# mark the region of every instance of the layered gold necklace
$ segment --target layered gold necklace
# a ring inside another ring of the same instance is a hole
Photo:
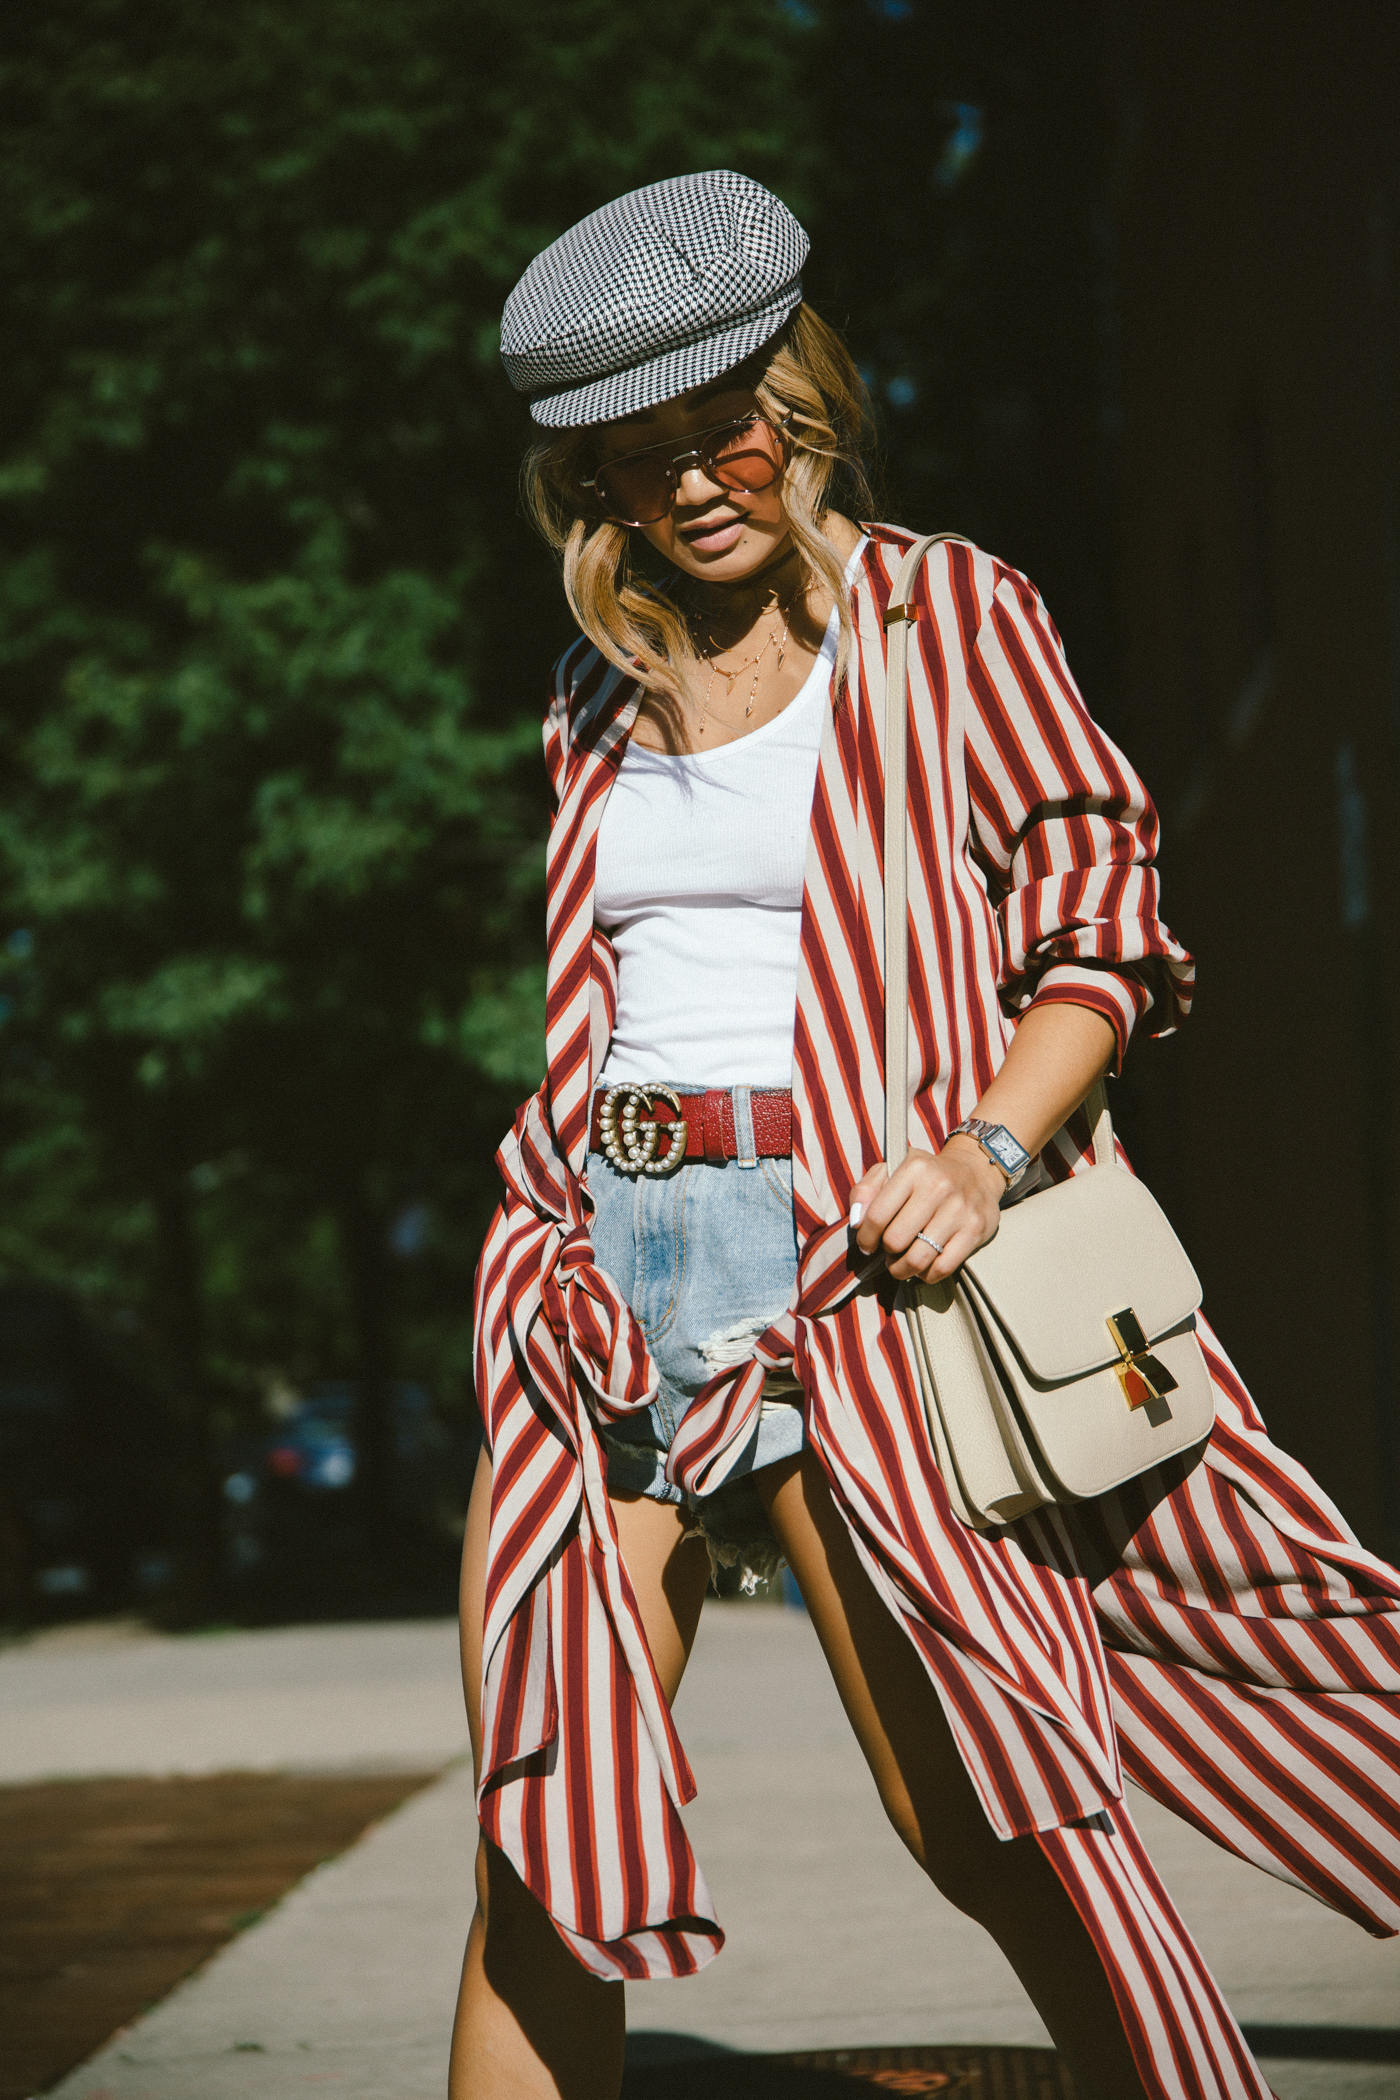
[[[732,699],[735,684],[747,672],[752,671],[752,679],[744,709],[744,720],[750,719],[755,707],[764,664],[769,652],[776,646],[775,673],[781,669],[789,639],[791,612],[801,589],[800,580],[785,600],[775,591],[763,607],[758,617],[764,619],[771,605],[781,613],[781,633],[770,627],[756,653],[728,668],[718,663],[717,657],[727,652],[716,648],[712,628],[707,628],[704,647],[696,641],[697,657],[708,667],[709,676],[701,705],[702,719],[710,717],[730,729],[735,725],[713,711],[710,703],[716,677],[726,681],[726,704]]]

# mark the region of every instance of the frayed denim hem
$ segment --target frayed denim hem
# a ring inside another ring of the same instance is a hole
[[[738,1566],[740,1570],[740,1589],[745,1596],[754,1597],[760,1583],[771,1585],[786,1564],[779,1542],[770,1532],[741,1544],[717,1538],[708,1530],[701,1516],[694,1526],[683,1534],[683,1538],[700,1537],[705,1541],[710,1562],[712,1583],[718,1591],[720,1570]]]
[[[665,1478],[665,1452],[655,1444],[629,1441],[605,1430],[599,1433],[607,1455],[608,1488],[687,1508],[697,1521],[684,1535],[704,1537],[716,1583],[721,1569],[740,1568],[740,1588],[745,1595],[753,1595],[759,1583],[771,1583],[784,1564],[781,1548],[771,1529],[755,1479],[759,1471],[800,1451],[805,1440],[801,1410],[789,1401],[764,1398],[752,1445],[737,1469],[711,1496],[688,1495]]]

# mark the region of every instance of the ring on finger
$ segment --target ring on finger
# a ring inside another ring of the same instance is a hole
[[[944,1245],[923,1231],[918,1231],[915,1236],[933,1249],[936,1255],[941,1257],[946,1251]]]

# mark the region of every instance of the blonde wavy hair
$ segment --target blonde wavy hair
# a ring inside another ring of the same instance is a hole
[[[527,513],[562,560],[564,588],[578,626],[608,660],[652,691],[679,701],[690,695],[689,674],[696,659],[686,614],[670,594],[674,571],[657,580],[639,566],[653,551],[639,531],[603,518],[582,485],[597,464],[596,425],[540,437],[527,451],[522,470],[522,494]],[[873,424],[868,389],[841,337],[805,303],[797,308],[774,340],[733,372],[736,384],[750,386],[766,417],[789,432],[789,456],[782,483],[782,503],[808,582],[821,581],[839,610],[840,630],[834,685],[838,693],[854,641],[842,556],[823,530],[831,491],[839,476],[857,512],[869,518],[874,508],[865,462]]]

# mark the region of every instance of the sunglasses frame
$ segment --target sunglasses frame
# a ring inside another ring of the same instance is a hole
[[[780,426],[759,408],[744,417],[729,419],[697,434],[693,444],[676,446],[670,439],[611,458],[580,484],[602,508],[609,521],[632,529],[661,522],[675,505],[682,474],[693,461],[721,488],[729,488],[712,470],[718,464],[709,442],[761,422],[777,440],[779,455],[772,478],[757,489],[728,492],[758,494],[781,479],[792,453],[787,429],[793,419],[789,414]],[[650,454],[670,450],[664,469],[670,486],[667,505],[655,518],[641,519],[616,516],[597,484],[608,468],[622,465]]]

